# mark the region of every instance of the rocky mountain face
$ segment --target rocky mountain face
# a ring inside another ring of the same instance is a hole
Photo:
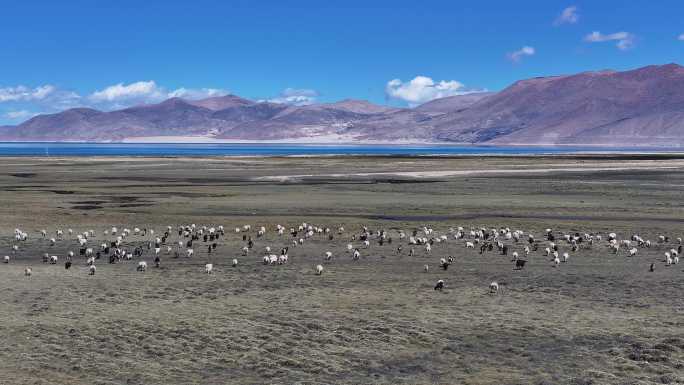
[[[465,111],[448,113],[439,117],[434,123],[434,137],[441,140],[478,143],[519,144],[589,144],[612,145],[684,145],[684,67],[674,64],[660,66],[650,66],[626,72],[607,71],[582,73],[574,75],[531,79],[518,82],[498,93],[476,103]]]
[[[0,140],[52,140],[117,141],[139,137],[160,136],[200,136],[209,138],[251,140],[301,139],[327,141],[419,141],[500,144],[570,144],[624,146],[684,146],[684,66],[669,64],[621,72],[611,71],[588,72],[572,75],[536,78],[519,81],[497,93],[475,93],[434,100],[412,109],[382,106],[359,100],[344,100],[340,102],[302,106],[253,101],[230,95],[199,100],[170,99],[157,104],[145,105],[107,112],[86,108],[77,108],[50,115],[39,115],[19,125],[0,127]]]

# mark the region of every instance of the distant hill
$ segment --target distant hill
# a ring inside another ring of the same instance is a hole
[[[484,99],[462,112],[454,112],[443,115],[431,123],[434,128],[434,137],[440,140],[479,143],[518,144],[582,144],[632,146],[643,145],[684,145],[684,67],[674,64],[651,66],[625,72],[607,71],[581,73],[576,75],[538,78],[520,81],[498,93]]]
[[[420,112],[442,114],[452,112],[457,112],[465,109],[485,98],[494,94],[490,92],[479,92],[475,93],[472,93],[441,98],[430,101],[419,106],[413,109]]]
[[[633,146],[684,146],[684,68],[676,63],[621,72],[603,71],[521,80],[497,93],[475,93],[437,99],[412,109],[376,105],[366,101],[349,99],[334,103],[297,106],[266,102],[256,102],[233,95],[196,100],[173,98],[160,103],[107,112],[86,108],[69,109],[60,113],[36,116],[19,125],[0,127],[0,140],[54,140],[118,141],[146,137],[167,137],[200,136],[213,139],[269,140],[280,139],[318,141],[419,141],[502,144],[567,144]]]

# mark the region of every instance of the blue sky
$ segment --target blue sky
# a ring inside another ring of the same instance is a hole
[[[366,99],[380,104],[415,105],[432,98],[476,90],[500,90],[517,79],[611,68],[621,70],[652,64],[684,63],[684,2],[671,0],[651,1],[390,1],[344,1],[340,6],[321,1],[60,1],[1,1],[0,6],[0,124],[15,124],[35,114],[79,106],[109,109],[158,101],[170,96],[199,97],[229,92],[257,100],[272,100],[295,103],[327,102],[348,98]]]

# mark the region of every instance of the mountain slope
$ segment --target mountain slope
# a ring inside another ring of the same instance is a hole
[[[491,92],[478,92],[474,93],[453,96],[436,99],[425,103],[413,109],[416,111],[433,114],[441,114],[460,111],[469,107],[483,99],[494,94]]]
[[[684,111],[684,67],[674,64],[659,66],[650,66],[635,70],[622,72],[606,71],[581,73],[576,75],[531,79],[518,82],[493,96],[483,99],[464,111],[445,114],[434,124],[436,139],[461,142],[509,144],[556,144],[657,145],[684,144],[684,123],[679,119]]]
[[[189,104],[196,106],[205,108],[213,111],[217,111],[235,107],[242,107],[252,105],[257,103],[234,95],[226,95],[224,96],[216,97],[212,97],[199,100],[188,101]]]

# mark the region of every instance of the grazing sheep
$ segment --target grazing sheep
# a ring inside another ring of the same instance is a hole
[[[32,268],[30,267],[26,267],[24,270],[24,272],[25,276],[30,277],[32,274]]]
[[[639,251],[635,248],[631,248],[629,251],[629,256],[632,257],[630,256],[635,256],[637,253]]]
[[[473,242],[466,242],[466,248],[473,248],[474,250],[474,246],[475,247]]]
[[[325,260],[329,260],[328,261],[332,259],[332,252],[328,251],[326,251],[325,254]]]
[[[494,294],[498,293],[500,288],[499,285],[496,281],[494,281],[490,283],[489,288],[489,292],[490,294]]]
[[[554,265],[557,266],[560,264],[560,260],[557,254],[556,254],[553,261]]]
[[[3,262],[5,263],[9,263],[10,261],[10,257],[7,255],[6,254],[3,258]]]
[[[90,265],[89,268],[89,275],[95,275],[96,270],[96,266],[94,265]]]
[[[516,270],[520,270],[524,268],[524,264],[525,265],[527,261],[525,260],[519,259],[514,262],[516,262],[515,267]]]
[[[268,255],[264,256],[262,260],[264,265],[268,265],[270,263],[270,259]]]
[[[48,263],[52,264],[56,264],[58,260],[58,257],[53,255],[53,256],[50,257],[50,262]]]
[[[144,272],[147,270],[147,262],[143,261],[139,261],[141,262],[138,262],[137,271]]]
[[[425,264],[427,265],[424,265],[424,272],[426,272],[426,274],[429,270],[429,265]]]
[[[209,263],[205,264],[205,273],[208,274],[212,274],[213,270],[213,264]]]
[[[238,261],[237,259],[233,259],[232,262],[232,267],[236,267],[238,265]]]
[[[353,260],[358,260],[360,256],[360,251],[357,249],[355,249],[353,255]]]
[[[450,264],[445,258],[441,258],[440,261],[440,266],[445,270],[447,270]]]
[[[319,264],[319,265],[316,266],[315,269],[317,275],[321,275],[322,274],[324,269],[323,270],[323,266]]]
[[[434,288],[435,291],[442,291],[442,290],[444,287],[444,280],[440,279],[441,280],[438,280]]]
[[[563,262],[566,263],[568,261],[569,257],[569,253],[565,252],[564,254],[563,252]]]

